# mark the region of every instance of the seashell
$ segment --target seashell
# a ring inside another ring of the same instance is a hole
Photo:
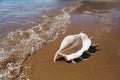
[[[61,43],[59,50],[57,51],[54,57],[54,61],[55,63],[57,58],[58,59],[60,57],[64,57],[66,61],[70,61],[70,60],[74,63],[75,63],[74,60],[74,59],[79,58],[83,59],[81,56],[84,52],[88,50],[91,45],[91,39],[87,36],[88,35],[83,32],[81,32],[81,33],[73,35],[69,35],[65,37]]]

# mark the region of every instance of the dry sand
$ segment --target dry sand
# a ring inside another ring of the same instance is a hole
[[[120,77],[120,41],[120,31],[119,33],[120,27],[118,26],[108,26],[102,25],[97,22],[96,18],[92,18],[92,16],[88,16],[86,15],[82,16],[78,15],[72,15],[72,19],[71,24],[68,28],[66,33],[63,35],[59,36],[59,38],[53,42],[44,46],[43,48],[37,51],[35,55],[31,56],[26,63],[31,65],[32,66],[31,70],[27,70],[30,72],[26,73],[29,75],[30,79],[31,80],[118,80],[120,79],[119,75]],[[89,37],[92,36],[94,37],[92,41],[93,43],[97,43],[99,44],[98,48],[102,50],[100,50],[95,52],[95,55],[91,55],[86,61],[82,61],[75,64],[71,63],[67,63],[63,61],[58,61],[55,63],[54,64],[53,60],[55,53],[59,48],[61,42],[63,38],[67,35],[72,34],[76,34],[82,31],[83,30],[87,33]]]

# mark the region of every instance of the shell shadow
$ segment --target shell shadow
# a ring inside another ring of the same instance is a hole
[[[90,54],[88,54],[85,52],[83,53],[81,57],[84,59],[88,59],[90,56],[95,54],[95,52],[100,50],[102,49],[97,49],[98,45],[91,45],[88,51]],[[66,61],[64,57],[61,57],[56,60],[57,61],[64,61],[68,63],[73,63],[70,61]],[[79,58],[77,58],[73,60],[77,63],[82,61],[84,61]]]

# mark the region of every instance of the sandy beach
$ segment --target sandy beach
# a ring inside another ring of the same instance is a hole
[[[53,42],[44,46],[44,47],[36,52],[36,54],[29,58],[27,62],[32,66],[30,71],[29,74],[30,80],[119,80],[120,70],[120,62],[119,64],[120,58],[120,45],[119,40],[120,42],[120,35],[119,37],[120,31],[119,33],[120,27],[118,26],[107,26],[102,24],[102,25],[97,22],[96,18],[93,18],[93,16],[87,14],[83,15],[81,15],[77,14],[77,9],[76,12],[72,14],[72,16],[71,23],[67,29],[67,32],[63,35],[59,36],[59,38]],[[82,30],[86,33],[87,33],[89,37],[93,36],[92,43],[96,43],[100,45],[97,48],[101,50],[95,52],[95,55],[91,55],[86,61],[82,61],[75,64],[71,63],[67,63],[63,61],[57,61],[55,64],[53,61],[54,56],[55,52],[59,49],[60,44],[63,38],[67,35],[80,33]]]
[[[120,72],[120,34],[120,4],[119,0],[91,0],[89,1],[85,0],[81,1],[77,0],[51,0],[51,2],[48,0],[41,1],[39,0],[33,0],[27,1],[21,0],[20,2],[15,0],[1,0],[0,3],[0,38],[1,36],[0,43],[0,80],[119,80]],[[55,64],[53,60],[56,52],[59,48],[61,43],[65,36],[73,34],[77,34],[82,31],[84,31],[89,37],[93,37],[92,44],[99,44],[94,50],[94,55],[90,55],[86,57],[85,55],[81,56],[88,60],[79,61],[76,63],[69,63],[62,60],[58,60]],[[30,4],[27,7],[26,4]]]

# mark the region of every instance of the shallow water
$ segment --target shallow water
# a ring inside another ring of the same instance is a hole
[[[71,12],[77,8],[80,5],[76,3],[76,1],[52,0],[53,1],[47,0],[42,1],[36,0],[32,0],[28,1],[22,0],[21,1],[15,0],[10,0],[12,1],[6,0],[3,1],[1,0],[0,5],[1,3],[0,24],[1,27],[0,31],[1,35],[0,36],[2,36],[0,40],[0,79],[5,80],[15,79],[19,76],[21,72],[23,67],[22,64],[29,56],[33,54],[39,49],[43,47],[44,45],[53,41],[58,37],[58,35],[65,33],[67,27],[70,23],[70,17],[71,19],[70,12]],[[59,4],[60,2],[61,4],[61,5]]]
[[[79,22],[75,24],[78,24],[80,28],[84,28],[88,27],[91,31],[92,29],[97,31],[94,32],[100,32],[98,31],[103,32],[101,33],[105,35],[103,36],[108,36],[106,35],[110,36],[110,35],[112,36],[113,34],[113,37],[117,36],[119,37],[115,37],[119,39],[120,20],[120,2],[100,2],[92,1],[88,2],[90,1],[87,1],[83,2],[83,5],[76,9],[77,10],[73,12],[73,17],[75,18],[72,18],[76,21],[77,21]],[[95,35],[98,33],[94,34],[96,33],[93,34]]]
[[[73,2],[72,0],[68,1],[60,0],[0,0],[0,36],[2,36],[9,33],[9,32],[14,31],[17,29],[22,29],[32,27],[40,22],[40,20],[39,20],[41,15],[45,12],[51,10],[62,8],[68,5]]]
[[[86,1],[81,3],[84,5],[79,6],[76,2],[73,6],[74,0],[69,0],[71,1],[65,0],[46,0],[42,1],[38,0],[29,0],[31,1],[21,0],[20,1],[14,0],[11,1],[7,0],[1,0],[0,4],[4,6],[6,10],[4,10],[1,5],[0,10],[0,32],[1,36],[3,36],[0,40],[1,41],[0,46],[0,78],[3,80],[14,79],[16,78],[25,80],[29,78],[20,71],[25,67],[21,65],[25,60],[28,56],[33,54],[44,45],[57,39],[58,35],[62,33],[65,33],[67,27],[70,23],[70,20],[71,16],[68,12],[74,11],[72,14],[72,26],[71,30],[69,29],[70,34],[75,34],[83,30],[87,33],[96,38],[92,41],[95,43],[95,42],[101,45],[102,49],[104,49],[99,52],[105,54],[97,58],[103,58],[103,60],[94,61],[94,64],[107,66],[115,65],[116,67],[113,66],[113,70],[115,70],[116,77],[114,74],[113,78],[118,79],[118,75],[116,74],[118,69],[119,63],[119,56],[120,56],[119,52],[120,44],[119,45],[120,38],[119,34],[120,26],[119,28],[120,22],[120,3],[116,2],[92,2]],[[47,74],[44,74],[44,70],[45,69],[39,70],[46,67],[40,65],[34,70],[33,77],[30,79],[34,79],[33,80],[42,78]],[[109,61],[112,57],[108,57],[111,56],[115,59],[110,62]],[[84,80],[88,80],[87,78],[83,76]],[[42,76],[38,75],[41,74],[42,70],[43,70]],[[40,60],[38,60],[39,65],[40,64]],[[112,73],[107,76],[113,75]],[[98,77],[94,77],[95,80]],[[42,57],[41,55],[37,58]],[[109,68],[105,70],[108,70],[112,67]],[[52,76],[47,76],[50,77],[54,77],[50,74]],[[30,4],[26,6],[25,4]],[[36,76],[36,73],[40,73],[38,74]],[[62,76],[63,77],[67,78],[68,77]],[[45,5],[41,4],[45,3]],[[68,70],[66,73],[69,72]],[[76,76],[78,77],[77,73]],[[68,69],[69,71],[69,66]],[[96,67],[99,68],[101,67]],[[119,75],[119,70],[118,73]],[[109,52],[109,56],[108,55]]]

